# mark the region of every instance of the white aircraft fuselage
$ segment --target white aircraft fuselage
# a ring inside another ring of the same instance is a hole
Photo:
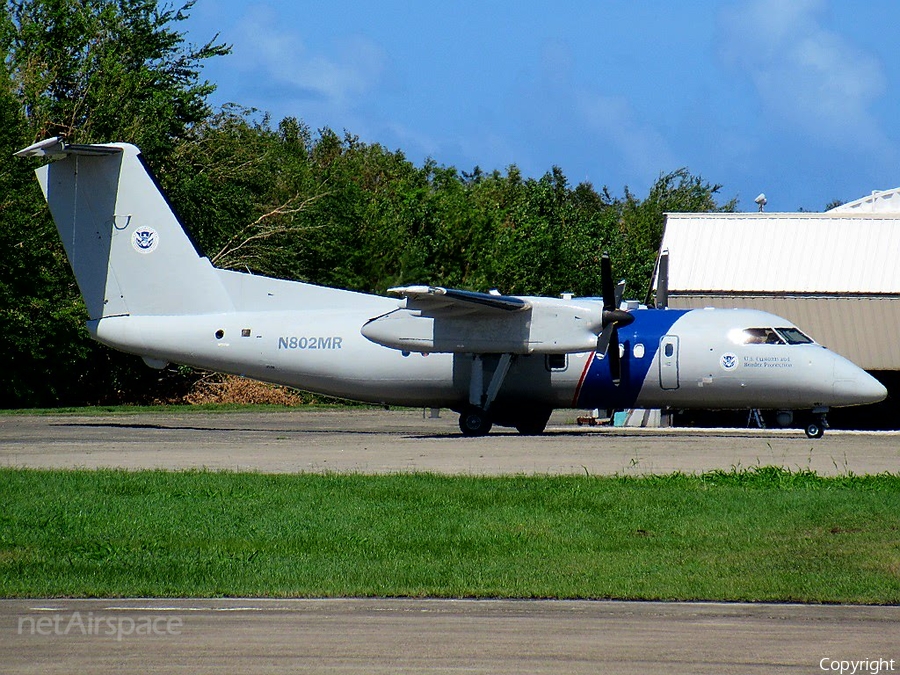
[[[634,324],[621,331],[622,380],[614,386],[601,352],[566,353],[557,365],[545,354],[516,355],[497,398],[497,403],[526,401],[558,408],[603,408],[812,409],[868,403],[883,398],[880,383],[846,359],[817,344],[737,344],[728,336],[749,328],[793,327],[788,321],[762,311],[737,309],[673,310],[633,309]],[[364,338],[359,329],[379,312],[396,308],[398,300],[376,296],[360,296],[370,301],[352,309],[238,311],[222,314],[182,316],[121,316],[92,321],[87,325],[93,337],[109,346],[161,363],[179,363],[220,372],[231,373],[352,400],[394,405],[459,408],[467,403],[472,355],[405,351],[384,347]],[[279,281],[252,276],[252,281]],[[671,345],[671,356],[666,356],[665,345]]]
[[[885,387],[854,364],[810,340],[788,320],[756,310],[619,309],[607,298],[562,299],[503,296],[429,287],[391,289],[400,298],[370,295],[214,268],[196,247],[167,204],[133,145],[69,146],[53,138],[21,151],[18,155],[58,158],[37,172],[87,306],[91,336],[113,348],[139,355],[156,368],[170,362],[245,376],[353,400],[404,406],[447,407],[460,411],[462,432],[472,435],[486,433],[492,423],[513,425],[526,433],[541,432],[553,408],[668,408],[809,410],[819,414],[832,407],[873,403],[886,397]]]

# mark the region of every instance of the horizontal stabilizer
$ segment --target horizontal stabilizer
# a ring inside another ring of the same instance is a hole
[[[34,144],[15,153],[14,156],[18,158],[43,157],[60,157],[70,155],[95,156],[109,155],[123,152],[121,147],[102,145],[66,144],[60,137],[53,137]]]

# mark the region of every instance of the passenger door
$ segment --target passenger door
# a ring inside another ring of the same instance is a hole
[[[674,390],[679,388],[678,358],[679,346],[679,340],[678,336],[672,335],[665,335],[660,339],[659,358],[659,375],[660,387],[665,390]]]

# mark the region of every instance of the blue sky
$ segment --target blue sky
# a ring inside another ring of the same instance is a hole
[[[631,0],[404,2],[394,1],[199,0],[185,25],[188,42],[203,43],[218,32],[234,53],[208,63],[202,76],[219,85],[211,103],[233,102],[270,113],[274,121],[293,115],[315,129],[327,126],[403,152],[418,165],[427,157],[468,172],[476,165],[487,171],[515,164],[528,176],[538,177],[557,164],[573,184],[586,180],[622,196],[626,185],[641,198],[661,173],[683,167],[722,187],[722,199],[738,197],[740,210],[755,210],[755,195],[766,192],[769,211],[821,210],[833,199],[849,201],[875,190],[900,186],[900,133],[895,126],[900,108],[900,44],[893,36],[898,7],[888,0],[746,0],[742,2]]]

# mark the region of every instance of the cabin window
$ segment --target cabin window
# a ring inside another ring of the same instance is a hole
[[[791,345],[798,344],[810,344],[814,342],[811,338],[795,327],[787,327],[783,328],[776,328],[776,330],[787,343]]]
[[[548,371],[563,371],[567,369],[567,354],[547,354],[545,364]]]
[[[645,348],[642,343],[638,343],[634,345],[633,352],[633,356],[639,359],[644,357],[645,353]]]
[[[674,346],[671,342],[667,342],[664,347],[664,353],[666,357],[671,358],[674,354]]]

